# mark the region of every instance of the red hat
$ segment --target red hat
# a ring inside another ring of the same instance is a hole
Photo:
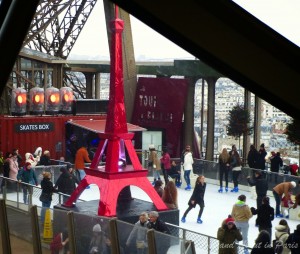
[[[31,166],[31,163],[30,162],[26,162],[25,164],[25,168],[28,168],[26,167]]]
[[[228,217],[225,221],[225,222],[228,226],[229,223],[233,223],[234,225],[235,222],[233,218],[231,216],[229,219]]]

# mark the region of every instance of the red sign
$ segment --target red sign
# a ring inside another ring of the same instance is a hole
[[[178,146],[180,140],[184,108],[187,96],[188,81],[185,79],[159,78],[139,78],[136,93],[134,111],[133,119],[132,123],[148,129],[152,128],[165,130],[166,136],[166,145],[174,157],[179,154],[176,152],[180,150]]]

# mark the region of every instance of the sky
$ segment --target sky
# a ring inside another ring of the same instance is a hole
[[[299,13],[300,7],[300,0],[233,0],[235,2],[265,23],[300,47],[300,33],[298,32],[300,25],[300,17]],[[132,16],[131,21],[134,49],[136,60],[162,60],[185,59],[195,59],[192,55]],[[90,58],[94,60],[109,60],[109,53],[103,6],[103,1],[98,0],[90,16],[74,46],[68,59],[74,59],[78,55],[86,57],[82,60]]]

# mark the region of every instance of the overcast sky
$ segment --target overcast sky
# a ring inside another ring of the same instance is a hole
[[[299,30],[300,24],[300,0],[234,0],[234,1],[265,23],[299,46],[300,44],[300,34]],[[193,56],[133,17],[131,15],[131,20],[134,48],[135,56],[137,60],[162,60],[183,59],[194,59]],[[69,58],[74,58],[74,55],[85,55],[91,58],[99,60],[109,60],[109,54],[103,6],[103,2],[98,0],[90,16],[72,50]]]

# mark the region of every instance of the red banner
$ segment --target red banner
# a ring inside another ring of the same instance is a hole
[[[160,129],[165,131],[166,137],[166,144],[162,144],[167,146],[172,156],[178,156],[182,124],[183,115],[185,103],[187,96],[188,81],[185,79],[159,78],[139,78],[136,93],[134,111],[133,119],[132,123],[148,129]]]

